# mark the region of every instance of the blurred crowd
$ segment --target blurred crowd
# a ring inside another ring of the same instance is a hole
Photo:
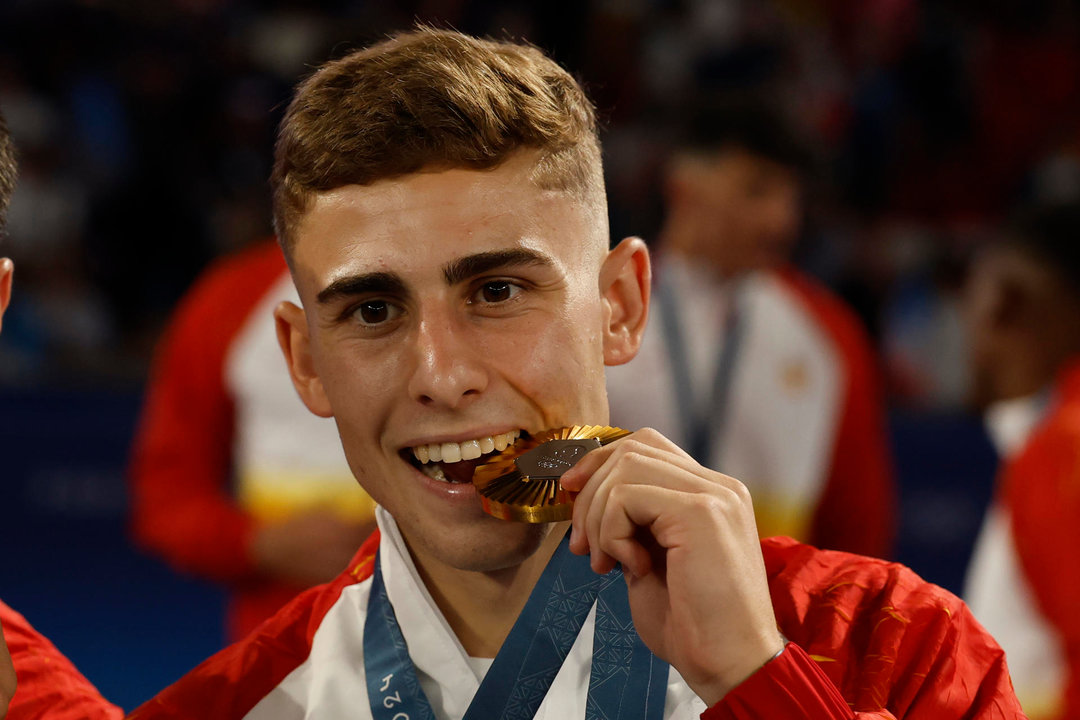
[[[807,213],[796,254],[798,264],[833,288],[857,310],[885,360],[891,400],[921,407],[955,407],[967,394],[966,347],[957,297],[967,258],[1018,202],[1080,196],[1080,16],[1076,3],[1061,0],[771,0],[619,0],[540,3],[450,0],[377,3],[360,0],[287,1],[191,0],[133,3],[104,0],[14,0],[0,5],[0,99],[21,152],[22,177],[11,210],[9,251],[19,265],[19,293],[0,355],[0,383],[138,386],[167,315],[198,272],[214,258],[270,235],[267,182],[274,129],[289,89],[314,64],[420,20],[477,34],[525,38],[545,49],[585,81],[603,117],[613,236],[638,233],[651,242],[662,223],[661,184],[674,121],[689,102],[704,94],[763,93],[782,105],[813,154]]]

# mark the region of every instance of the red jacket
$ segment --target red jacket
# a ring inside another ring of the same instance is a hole
[[[50,641],[35,630],[21,615],[0,601],[0,624],[13,661],[18,683],[14,697],[8,709],[6,720],[115,720],[124,716],[120,708],[108,703],[90,683]]]
[[[234,407],[226,388],[223,369],[229,344],[259,299],[285,268],[279,249],[268,244],[240,254],[204,276],[182,302],[166,334],[156,358],[135,443],[131,471],[133,533],[140,544],[164,556],[174,566],[200,576],[231,583],[234,591],[229,610],[230,636],[239,637],[302,589],[258,580],[249,550],[256,520],[238,505],[230,490]]]
[[[130,472],[133,534],[140,545],[158,554],[181,571],[227,584],[231,593],[228,611],[228,636],[238,640],[306,588],[263,577],[256,568],[249,548],[258,525],[275,520],[249,496],[243,498],[243,482],[254,470],[282,469],[264,448],[267,432],[288,425],[305,450],[294,456],[289,470],[299,474],[289,482],[302,482],[311,494],[319,491],[316,476],[333,455],[321,453],[326,441],[340,457],[340,444],[331,420],[313,428],[314,418],[296,398],[274,338],[266,339],[274,331],[270,305],[281,299],[281,286],[289,282],[286,263],[275,241],[267,241],[217,262],[198,280],[179,305],[157,353],[134,446]],[[334,509],[340,513],[370,500],[354,480],[342,455],[333,472],[347,487],[332,497]],[[295,512],[301,499],[294,492],[281,501],[280,512]],[[251,397],[251,387],[240,387],[237,373],[243,373],[247,384],[262,383],[258,398]],[[234,364],[256,353],[255,367]]]
[[[1080,546],[1080,361],[1076,361],[1061,376],[1056,388],[1056,399],[1045,420],[1036,428],[1023,449],[1003,471],[1001,493],[1011,519],[1011,528],[1021,569],[1033,592],[1038,612],[1058,634],[1065,657],[1066,673],[1060,718],[1080,717],[1080,576],[1075,555]]]
[[[906,718],[931,720],[970,719],[988,720],[1024,718],[1013,693],[1003,653],[954,595],[923,581],[903,566],[839,552],[821,551],[786,538],[771,538],[762,542],[774,607],[781,630],[792,644],[703,715],[704,720],[755,720],[763,718],[865,719]],[[251,636],[212,657],[132,714],[133,719],[211,717],[223,719],[241,718],[308,656],[316,630],[345,587],[370,578],[379,535],[375,534],[360,550],[349,569],[332,583],[312,589],[297,598]]]

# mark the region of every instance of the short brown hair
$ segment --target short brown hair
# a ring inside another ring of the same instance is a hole
[[[17,169],[13,144],[4,118],[0,114],[0,238],[3,237],[6,225],[6,214],[15,183]]]
[[[579,84],[561,67],[533,46],[473,38],[457,32],[421,27],[328,63],[300,84],[282,120],[276,144],[272,183],[275,229],[288,256],[297,226],[315,194],[351,184],[363,185],[424,170],[463,168],[482,170],[497,167],[520,149],[539,150],[539,160],[532,176],[540,187],[574,192],[588,200],[603,200],[603,180],[594,109]]]

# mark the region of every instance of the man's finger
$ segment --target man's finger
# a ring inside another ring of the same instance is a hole
[[[586,520],[598,498],[609,486],[609,479],[617,474],[619,482],[644,483],[692,492],[708,492],[718,476],[702,467],[686,454],[673,454],[666,449],[628,438],[613,446],[591,451],[573,470],[577,470],[586,459],[591,459],[593,468],[576,498],[573,513],[573,530],[571,536],[571,549],[581,555],[589,551],[588,540],[591,535]],[[599,499],[602,510],[603,497]]]

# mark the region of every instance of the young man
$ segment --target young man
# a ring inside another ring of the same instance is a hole
[[[284,303],[276,309],[279,335],[295,387],[310,411],[335,419],[351,469],[378,504],[379,530],[336,581],[306,592],[242,642],[216,655],[134,713],[134,717],[611,718],[855,717],[976,718],[1019,717],[1001,652],[956,599],[896,566],[843,554],[824,553],[784,539],[758,542],[750,496],[740,482],[703,467],[656,431],[644,430],[589,453],[561,478],[565,488],[578,493],[571,523],[527,524],[487,516],[471,480],[479,455],[516,433],[608,421],[603,366],[629,361],[641,340],[649,302],[649,256],[642,241],[631,237],[609,252],[600,159],[593,110],[573,78],[534,48],[421,28],[328,64],[301,85],[280,130],[273,177],[276,225],[304,307]]]
[[[0,601],[0,717],[9,720],[114,720],[122,717],[122,711],[104,700],[98,692],[48,640],[33,629],[22,615]],[[16,167],[14,150],[4,118],[0,115],[0,239],[3,238],[6,212],[16,178]],[[14,266],[10,259],[0,256],[0,324],[11,297]]]
[[[976,544],[964,592],[974,614],[1006,649],[1017,695],[1030,718],[1057,720],[1080,715],[1080,626],[1075,611],[1080,605],[1080,576],[1069,554],[1080,541],[1080,304],[1080,203],[1029,210],[975,260],[967,297],[976,404],[985,409],[986,422],[1002,461],[996,493]]]
[[[888,558],[892,553],[897,511],[891,459],[887,447],[884,406],[873,349],[857,318],[840,300],[787,262],[802,227],[804,150],[781,114],[762,101],[702,102],[690,112],[665,174],[666,219],[658,240],[659,251],[650,321],[640,353],[633,361],[608,371],[607,384],[613,423],[629,427],[654,426],[705,465],[739,478],[752,493],[758,529],[762,536],[786,535],[820,547]]]

